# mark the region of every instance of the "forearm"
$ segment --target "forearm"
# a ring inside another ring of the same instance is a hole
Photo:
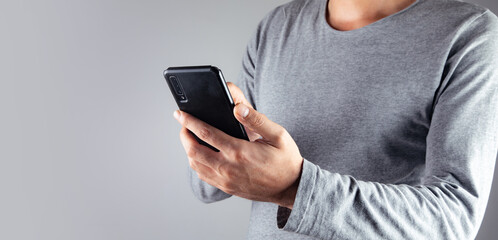
[[[303,165],[303,172],[291,216],[285,216],[286,211],[279,211],[278,221],[285,230],[325,239],[329,239],[335,237],[339,239],[470,239],[475,236],[478,226],[481,221],[489,192],[480,192],[478,196],[472,194],[460,186],[441,179],[418,186],[384,184],[372,182],[359,181],[350,176],[346,176],[320,169],[316,164],[306,161]],[[487,176],[492,173],[492,169],[483,173]],[[487,185],[482,189],[488,189]]]

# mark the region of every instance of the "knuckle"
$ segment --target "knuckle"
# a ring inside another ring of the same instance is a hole
[[[194,147],[191,145],[190,144],[187,148],[186,153],[189,158],[195,158],[197,154],[197,152],[195,148],[196,147]]]
[[[235,174],[233,168],[232,168],[227,164],[220,164],[220,166],[218,166],[218,170],[219,174],[229,179],[233,178]]]
[[[227,168],[226,164],[221,164],[217,167],[217,171],[220,175],[224,176],[226,175],[226,171],[228,171]]]
[[[220,146],[223,146],[223,151],[226,155],[227,156],[233,156],[235,154],[236,150],[234,143],[228,139],[223,139],[225,140],[220,140]]]
[[[199,137],[202,139],[209,139],[211,136],[211,132],[205,127],[204,127],[200,129],[199,133]]]
[[[221,146],[223,146],[223,148],[228,150],[231,151],[228,149],[231,149],[231,145],[230,141],[221,137],[220,137],[218,138],[217,139],[217,143]]]
[[[239,162],[243,162],[245,159],[245,154],[244,152],[239,150],[240,151],[234,151],[233,155],[235,160],[235,161]]]
[[[288,135],[287,131],[283,128],[281,128],[276,131],[274,137],[276,138],[272,141],[274,141],[278,144],[284,144],[286,141]]]
[[[255,114],[252,119],[252,124],[257,127],[259,127],[263,125],[265,121],[264,120],[265,117],[264,114]]]
[[[279,128],[276,133],[277,137],[281,140],[282,140],[286,137],[287,133],[287,131],[283,128]]]

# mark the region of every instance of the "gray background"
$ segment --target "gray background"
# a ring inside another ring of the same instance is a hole
[[[235,197],[219,203],[207,205],[201,203],[192,196],[187,177],[187,160],[178,138],[179,126],[171,115],[176,106],[162,77],[162,70],[171,65],[213,64],[222,68],[228,81],[236,79],[245,45],[260,19],[272,8],[287,1],[250,0],[112,1],[42,1],[2,0],[0,4],[0,226],[0,239],[196,239],[244,239],[251,205],[249,201]],[[498,235],[498,178],[495,179],[489,205],[478,239],[491,239]],[[494,0],[474,1],[498,13],[498,3]]]

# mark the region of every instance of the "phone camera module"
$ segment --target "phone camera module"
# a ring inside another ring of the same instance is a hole
[[[173,87],[174,91],[177,95],[177,97],[180,101],[184,102],[188,100],[187,99],[181,86],[176,76],[170,76],[169,79],[170,82]]]
[[[169,78],[174,87],[179,87],[179,84],[176,77],[174,76],[170,76]]]

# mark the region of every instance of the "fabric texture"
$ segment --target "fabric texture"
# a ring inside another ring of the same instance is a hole
[[[240,78],[237,83],[257,110],[287,129],[296,142],[305,160],[295,202],[292,210],[269,203],[253,201],[247,239],[474,239],[482,221],[491,186],[498,148],[498,17],[483,7],[453,0],[419,0],[403,10],[362,28],[350,31],[338,31],[329,26],[326,20],[327,0],[295,0],[273,10],[262,20],[248,46],[244,57]],[[207,203],[221,200],[231,196],[202,181],[190,169],[192,189],[199,199]]]

